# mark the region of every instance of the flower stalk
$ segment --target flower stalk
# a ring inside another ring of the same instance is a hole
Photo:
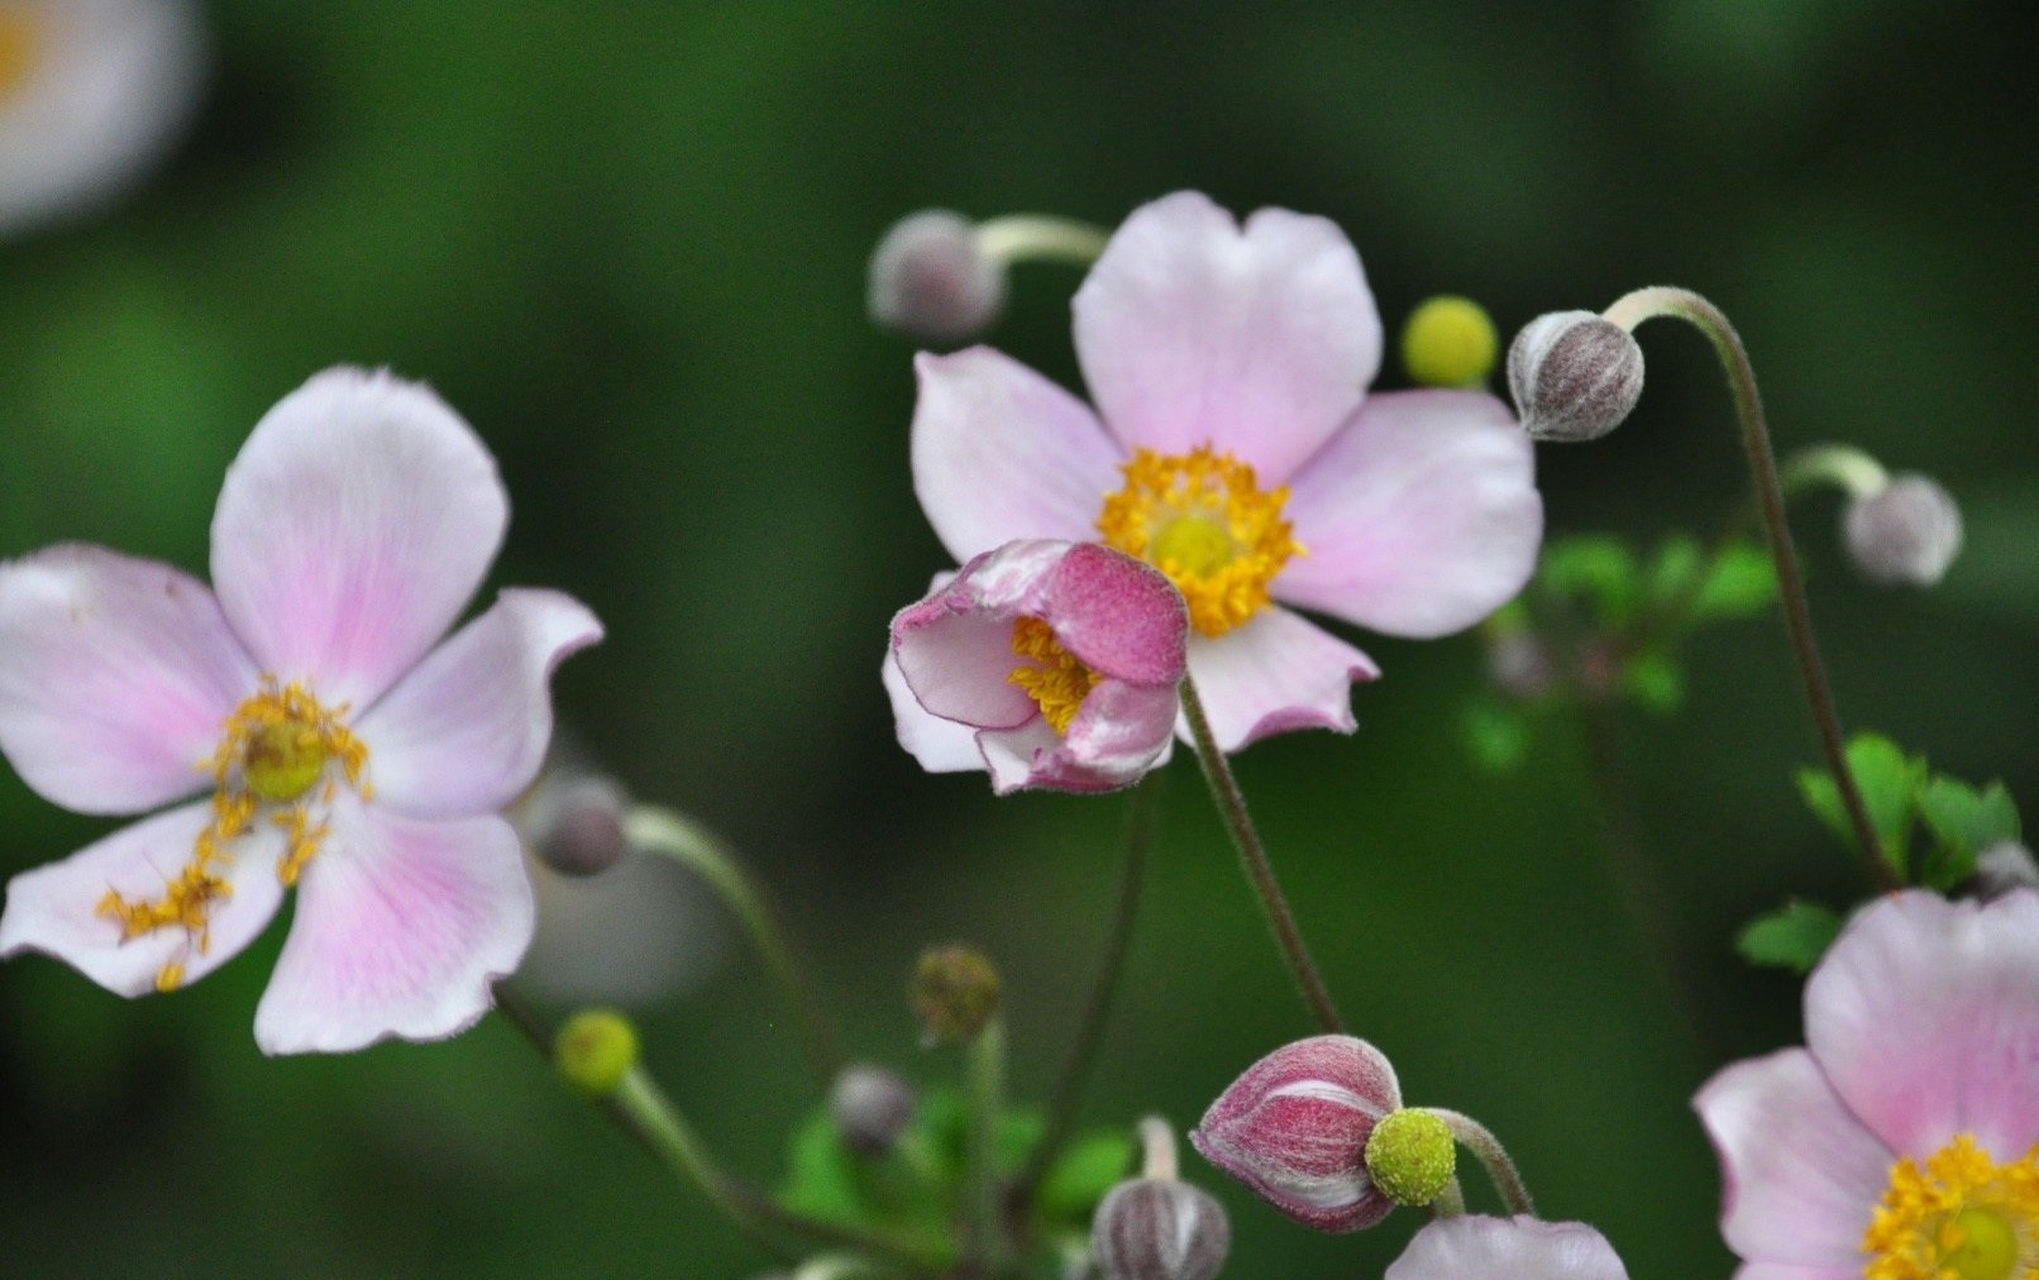
[[[969,1119],[962,1211],[963,1257],[979,1269],[971,1274],[995,1274],[1003,1263],[1007,1252],[1001,1191],[996,1158],[997,1135],[1004,1108],[1006,1041],[1002,1016],[993,1015],[966,1048]]]
[[[1535,1211],[1532,1199],[1512,1160],[1500,1143],[1490,1131],[1468,1116],[1452,1110],[1432,1107],[1425,1109],[1445,1123],[1458,1143],[1473,1153],[1486,1170],[1493,1185],[1511,1215],[1534,1216]]]

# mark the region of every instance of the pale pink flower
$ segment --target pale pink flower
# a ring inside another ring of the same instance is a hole
[[[1807,1045],[1732,1065],[1713,1076],[1693,1100],[1722,1160],[1725,1188],[1721,1224],[1726,1243],[1744,1260],[1739,1280],[1939,1280],[1942,1276],[2027,1278],[2039,1273],[2039,892],[2018,888],[1989,903],[1952,903],[1922,890],[1878,899],[1855,917],[1808,980],[1804,996]]]
[[[600,625],[581,604],[557,592],[506,588],[492,607],[440,642],[493,561],[507,523],[507,500],[492,459],[465,423],[426,388],[381,374],[338,368],[316,376],[265,415],[228,471],[212,526],[213,589],[170,566],[84,545],[56,546],[0,566],[0,749],[32,789],[60,806],[95,815],[152,813],[62,861],[14,877],[0,921],[0,956],[36,949],[61,958],[107,989],[130,997],[196,980],[239,951],[266,927],[291,883],[300,890],[289,935],[255,1016],[256,1040],[267,1053],[352,1050],[387,1036],[432,1040],[465,1029],[490,1008],[490,981],[514,970],[533,934],[532,896],[516,834],[499,814],[535,777],[552,728],[548,676],[565,655],[600,638]]]
[[[973,558],[960,572],[936,578],[934,593],[895,616],[884,674],[902,744],[930,771],[987,769],[1000,795],[1022,787],[1094,792],[1129,785],[1166,756],[1177,712],[1188,620],[1182,598],[1159,571],[1096,544],[1036,540],[1014,542]]]
[[[1384,1280],[1628,1280],[1624,1265],[1601,1233],[1583,1222],[1548,1222],[1524,1216],[1501,1218],[1478,1215],[1461,1215],[1432,1221],[1414,1236],[1401,1256],[1385,1272]]]
[[[1365,654],[1275,603],[1306,606],[1387,634],[1427,638],[1466,628],[1517,593],[1533,569],[1542,528],[1530,443],[1502,402],[1484,393],[1432,390],[1366,396],[1381,359],[1381,325],[1355,251],[1330,221],[1266,208],[1240,225],[1203,195],[1184,191],[1137,209],[1117,232],[1074,299],[1075,347],[1097,409],[995,350],[979,347],[947,356],[921,355],[911,451],[917,493],[936,533],[959,562],[1018,537],[1103,541],[1166,570],[1186,597],[1194,627],[1187,658],[1222,749],[1230,751],[1264,735],[1309,726],[1351,730],[1350,682],[1378,674]]]

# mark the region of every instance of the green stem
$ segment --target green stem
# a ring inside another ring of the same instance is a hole
[[[1876,832],[1845,755],[1845,739],[1815,641],[1803,580],[1786,518],[1784,496],[1753,371],[1739,336],[1725,315],[1705,298],[1684,289],[1653,287],[1633,291],[1610,305],[1603,317],[1631,332],[1641,321],[1660,316],[1682,319],[1700,330],[1710,341],[1727,377],[1778,578],[1786,623],[1815,725],[1872,881],[1887,891],[1902,887],[1882,856]]]
[[[1002,1016],[993,1016],[967,1047],[969,1122],[963,1202],[963,1253],[966,1271],[976,1274],[994,1274],[1005,1259],[1004,1207],[996,1161],[998,1131],[1003,1114],[1006,1043]]]
[[[1455,1175],[1447,1183],[1443,1191],[1426,1207],[1433,1218],[1443,1218],[1463,1215],[1466,1211],[1462,1187]]]
[[[986,255],[1009,263],[1020,261],[1055,261],[1088,267],[1100,256],[1109,238],[1107,231],[1090,224],[1054,215],[1015,214],[989,219],[975,228],[976,247]]]
[[[1182,708],[1196,745],[1198,761],[1249,882],[1258,898],[1300,993],[1324,1032],[1343,1033],[1344,1027],[1278,883],[1271,864],[1248,813],[1245,800],[1223,752],[1219,748],[1194,683],[1186,674],[1180,686]]]
[[[1427,1107],[1423,1108],[1443,1121],[1457,1142],[1473,1153],[1481,1162],[1501,1199],[1511,1215],[1534,1215],[1533,1201],[1514,1164],[1494,1135],[1482,1125],[1461,1113],[1447,1109]]]

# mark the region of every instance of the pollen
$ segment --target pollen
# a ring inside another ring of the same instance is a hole
[[[0,103],[4,103],[21,92],[34,78],[45,37],[42,25],[36,15],[19,6],[0,7]]]
[[[1085,699],[1102,677],[1085,666],[1059,643],[1049,625],[1036,617],[1022,616],[1014,620],[1011,645],[1014,654],[1030,661],[1013,669],[1007,680],[1025,691],[1057,735],[1065,735]]]
[[[1964,1132],[1927,1160],[1923,1169],[1910,1156],[1899,1159],[1891,1170],[1890,1181],[1860,1247],[1869,1260],[1863,1271],[1866,1280],[2039,1280],[2039,1144],[2016,1161],[1999,1165]]]
[[[1286,488],[1261,489],[1251,466],[1202,444],[1185,455],[1162,455],[1141,447],[1122,468],[1125,487],[1106,497],[1096,526],[1105,544],[1147,562],[1168,576],[1184,595],[1192,624],[1204,636],[1217,637],[1243,624],[1270,603],[1269,585],[1290,558],[1306,552],[1281,514],[1289,493]]]

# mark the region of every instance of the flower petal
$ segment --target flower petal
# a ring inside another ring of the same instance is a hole
[[[889,649],[880,673],[894,713],[896,734],[901,746],[929,772],[948,772],[986,769],[986,761],[977,744],[977,731],[970,726],[936,716],[926,710],[907,686],[895,655]]]
[[[1093,539],[1105,496],[1120,489],[1122,454],[1086,405],[1052,382],[994,349],[978,347],[947,356],[921,354],[915,362],[920,386],[911,431],[911,457],[915,491],[936,534],[959,563],[1018,538]]]
[[[1262,737],[1303,728],[1324,728],[1350,733],[1356,726],[1350,707],[1349,684],[1378,677],[1378,669],[1365,654],[1299,616],[1276,606],[1263,610],[1243,626],[1216,639],[1192,634],[1188,648],[1188,665],[1221,750],[1230,753]],[[1189,740],[1186,727],[1178,735]]]
[[[975,735],[983,763],[989,772],[995,794],[1004,795],[1039,784],[1043,771],[1053,774],[1054,766],[1050,759],[1062,742],[1045,718],[1037,717],[1015,728],[984,730]]]
[[[2039,892],[2018,889],[1987,904],[1950,902],[1920,890],[1881,898],[1855,917],[1809,980],[1805,992],[1807,1045],[1835,1090],[1866,1127],[1898,1152],[1923,1160],[1965,1131],[1999,1161],[2020,1158],[2039,1138]]]
[[[508,517],[507,499],[492,458],[464,421],[423,385],[352,368],[334,368],[314,377],[266,413],[228,471],[212,527],[212,575],[226,616],[263,669],[286,681],[305,680],[325,704],[367,708],[443,635],[475,590],[500,544]]]
[[[332,833],[301,877],[295,921],[256,1014],[256,1041],[267,1054],[352,1051],[389,1036],[428,1041],[454,1035],[477,1021],[492,1005],[491,982],[514,970],[531,940],[534,926],[533,896],[515,834],[504,818],[485,816],[444,822],[420,821],[344,800],[333,810]]]
[[[231,843],[232,859],[217,864],[233,892],[214,905],[203,950],[182,927],[159,929],[122,942],[119,923],[97,909],[110,890],[132,900],[158,900],[192,857],[197,837],[214,819],[209,801],[182,806],[125,826],[67,858],[17,875],[9,884],[4,915],[0,915],[0,958],[31,950],[54,955],[109,991],[131,997],[156,992],[158,975],[168,964],[182,964],[184,984],[197,980],[239,952],[264,929],[276,911],[284,892],[275,870],[284,845],[281,830],[261,823]]]
[[[218,746],[225,718],[257,687],[256,671],[230,630],[212,593],[202,583],[168,566],[88,546],[66,544],[0,565],[0,747],[29,786],[56,804],[83,813],[138,813],[191,793],[211,781],[203,766]]]
[[[1075,346],[1093,399],[1108,428],[1128,450],[1142,446],[1177,455],[1206,442],[1254,466],[1263,485],[1280,485],[1325,442],[1354,409],[1380,366],[1382,337],[1379,318],[1356,253],[1333,222],[1278,209],[1261,209],[1240,228],[1229,214],[1198,192],[1180,192],[1137,209],[1121,226],[1073,299]]]
[[[1101,545],[1085,543],[1071,546],[1049,575],[1042,619],[1052,628],[1059,643],[1093,672],[1137,684],[1175,686],[1184,674],[1188,611],[1176,586],[1157,569]]]
[[[435,649],[356,724],[358,735],[370,747],[369,772],[377,801],[416,819],[461,817],[500,810],[510,804],[535,779],[554,725],[548,680],[564,657],[602,638],[602,626],[585,606],[561,592],[531,589],[505,589],[494,606]]]
[[[1088,693],[1065,735],[1059,737],[1043,718],[1013,729],[981,731],[976,739],[998,795],[1027,787],[1079,792],[1115,790],[1132,784],[1168,758],[1178,706],[1175,686],[1145,687],[1107,679]]]
[[[1525,1216],[1501,1218],[1478,1215],[1465,1215],[1435,1220],[1418,1231],[1400,1257],[1385,1271],[1384,1280],[1565,1280],[1628,1280],[1625,1267],[1602,1233],[1581,1222],[1546,1222]]]
[[[1021,661],[1013,648],[1013,620],[1020,615],[1039,616],[1046,607],[1049,574],[1069,550],[1070,544],[1051,539],[1010,542],[972,559],[951,580],[895,616],[891,626],[893,656],[909,689],[929,713],[977,728],[1016,729],[1038,714],[1038,707],[1024,690],[1007,679]]]
[[[1849,1111],[1807,1051],[1795,1048],[1731,1065],[1714,1075],[1693,1101],[1721,1159],[1724,1189],[1721,1229],[1727,1245],[1745,1260],[1820,1267],[1861,1267],[1860,1241],[1887,1183],[1893,1156]]]
[[[1323,611],[1386,634],[1430,638],[1468,627],[1517,594],[1534,571],[1542,528],[1541,500],[1534,486],[1532,442],[1502,402],[1484,393],[1436,390],[1377,395],[1294,477],[1285,511],[1308,554],[1291,560],[1273,584],[1273,594],[1287,602]]]

